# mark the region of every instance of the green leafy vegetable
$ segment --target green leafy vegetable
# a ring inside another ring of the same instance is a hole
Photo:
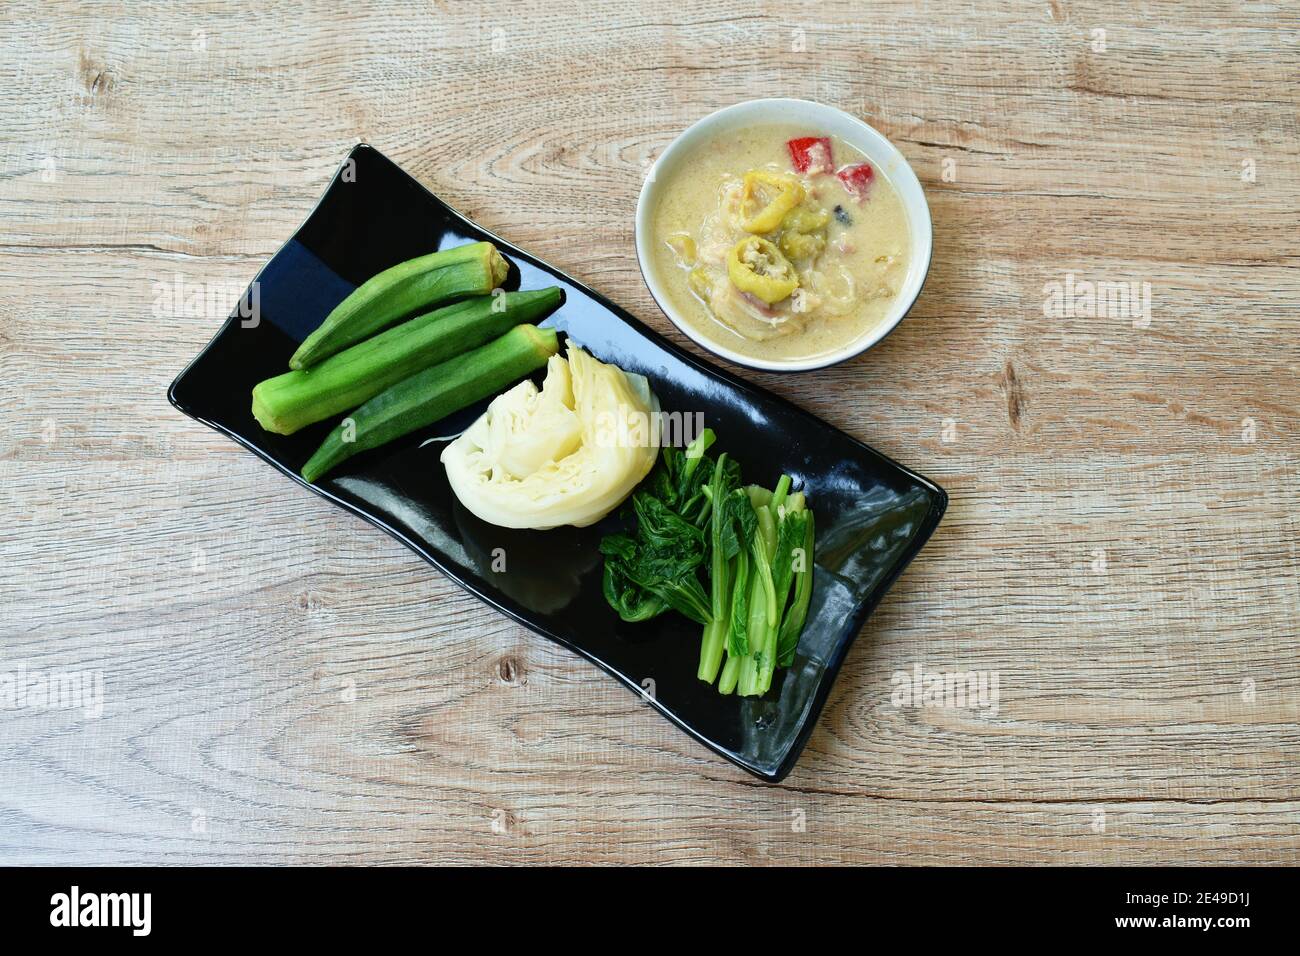
[[[737,554],[735,561],[735,572],[732,593],[732,603],[727,648],[728,654],[733,657],[743,657],[749,654],[748,628],[749,560],[747,551],[742,551]]]
[[[728,466],[730,460],[724,452],[716,461],[709,482],[703,489],[710,506],[709,525],[711,608],[711,618],[705,625],[697,677],[712,684],[721,666],[723,651],[730,625],[729,581],[732,571],[730,559],[726,545],[734,540],[734,530],[729,527],[729,513],[726,505],[734,479],[738,479],[738,473]]]
[[[704,452],[715,436],[707,430],[685,450],[664,449],[659,464],[633,496],[631,512],[636,524],[636,535],[616,534],[605,537],[600,547],[605,559],[602,587],[607,601],[624,621],[634,622],[649,619],[671,608],[704,625],[712,621],[711,605],[696,572],[709,553],[702,525],[710,507],[704,488],[714,471],[714,463]]]
[[[811,597],[813,524],[802,492],[791,492],[792,480],[783,474],[772,491],[757,485],[742,486],[739,465],[724,452],[714,460],[706,454],[716,437],[709,429],[684,450],[663,449],[659,463],[634,496],[625,518],[635,525],[631,533],[609,534],[600,545],[605,558],[603,588],[608,603],[629,623],[649,619],[671,608],[703,626],[698,677],[724,693],[758,697],[770,689],[776,668],[792,663]]]
[[[798,640],[804,626],[810,602],[812,587],[812,570],[814,535],[814,518],[811,510],[805,510],[807,516],[805,536],[796,573],[795,596],[783,620],[778,642],[778,666],[787,667],[792,663],[797,648]]]

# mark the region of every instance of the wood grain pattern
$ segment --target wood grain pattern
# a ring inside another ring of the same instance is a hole
[[[1299,324],[1296,10],[1284,3],[875,3],[736,3],[340,4],[86,3],[10,3],[0,42],[0,385],[3,389],[0,672],[100,672],[103,716],[39,705],[0,711],[0,862],[1300,863],[1300,676],[1296,346]],[[351,144],[369,140],[482,224],[590,283],[690,349],[651,303],[634,260],[631,213],[647,163],[686,124],[720,105],[770,93],[821,99],[859,114],[893,138],[913,164],[930,197],[937,244],[929,282],[910,319],[869,355],[820,374],[754,378],[946,485],[954,504],[934,540],[889,596],[852,652],[801,764],[782,786],[766,787],[706,753],[608,678],[475,602],[389,539],[280,479],[252,456],[173,411],[165,386],[215,331],[216,317],[154,315],[156,281],[243,285],[302,219]],[[929,671],[986,670],[999,675],[998,712],[893,706],[891,676],[919,665]],[[1046,284],[1082,279],[1151,283],[1151,321],[1045,316]]]

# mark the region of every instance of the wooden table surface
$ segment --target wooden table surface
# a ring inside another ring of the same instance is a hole
[[[1297,412],[1300,18],[1286,3],[754,3],[406,3],[176,4],[10,3],[0,30],[0,467],[5,515],[0,525],[0,862],[1278,863],[1300,861]],[[930,280],[908,321],[869,354],[820,374],[750,376],[946,486],[953,502],[934,539],[896,585],[854,647],[801,762],[782,786],[766,786],[705,751],[598,670],[479,604],[388,537],[289,483],[249,453],[169,407],[165,388],[221,321],[157,307],[158,282],[242,287],[299,224],[352,144],[369,141],[482,224],[584,280],[692,350],[651,302],[634,260],[632,212],[647,163],[688,123],[720,106],[768,94],[820,99],[864,117],[899,145],[927,189],[936,233]],[[984,671],[999,681],[997,710],[898,705],[894,675]],[[1059,309],[1052,283],[1149,282],[1150,311]],[[49,677],[89,679],[82,706],[69,709],[15,691]]]

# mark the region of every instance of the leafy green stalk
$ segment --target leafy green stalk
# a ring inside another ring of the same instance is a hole
[[[772,564],[774,590],[778,612],[786,606],[791,584],[794,577],[797,551],[803,547],[809,512],[801,510],[786,513],[778,525],[777,534],[777,544]]]
[[[728,621],[726,617],[714,619],[704,625],[697,675],[698,679],[710,684],[716,680],[721,667]]]
[[[762,587],[766,627],[776,627],[779,610],[777,605],[772,563],[776,547],[776,528],[771,512],[764,506],[756,510],[761,538],[755,538],[751,550],[755,557],[755,565]]]
[[[729,629],[727,639],[727,649],[729,657],[742,658],[749,654],[748,630],[749,598],[750,583],[749,576],[749,554],[747,550],[741,550],[735,557],[732,593],[732,601],[729,616]]]
[[[773,493],[772,499],[769,506],[774,516],[780,517],[780,508],[784,504],[791,485],[791,480],[788,475],[782,474]]]
[[[778,612],[778,619],[766,633],[767,643],[760,663],[758,683],[762,694],[770,687],[775,668],[778,664],[780,642],[778,634],[779,614],[786,606],[797,563],[801,566],[806,562],[806,554],[802,554],[810,512],[804,510],[802,498],[792,496],[777,510],[781,513],[777,533],[777,541],[773,562],[773,582]],[[778,491],[772,502],[784,497],[778,486]]]
[[[758,693],[757,687],[758,659],[762,652],[766,637],[766,615],[761,576],[753,573],[750,591],[748,627],[750,652],[740,660],[736,692],[742,696],[752,696]]]
[[[754,508],[757,516],[757,531],[751,543],[751,575],[754,579],[750,592],[750,611],[748,621],[749,654],[741,661],[737,692],[745,697],[760,694],[759,672],[765,653],[770,654],[775,649],[769,633],[777,626],[777,613],[774,588],[771,573],[771,562],[775,549],[775,528],[771,513],[764,504]]]
[[[688,479],[699,464],[708,448],[715,442],[716,436],[712,429],[705,428],[687,447],[683,453],[686,460],[685,471]]]
[[[718,685],[719,692],[724,695],[729,695],[736,690],[742,658],[738,656],[734,656],[729,653],[721,674]]]
[[[709,517],[709,531],[711,606],[711,622],[705,627],[697,676],[710,684],[716,680],[721,665],[723,648],[729,629],[730,591],[730,563],[724,541],[724,527],[731,519],[725,504],[728,494],[729,474],[726,452],[718,457],[709,483],[704,490],[711,509]]]
[[[684,486],[690,486],[698,469],[700,475],[699,490],[702,495],[695,507],[691,507],[689,502],[682,512],[686,517],[698,526],[702,526],[709,514],[711,501],[705,492],[717,468],[711,467],[699,468],[702,462],[712,464],[705,455],[706,450],[715,442],[715,433],[707,428],[688,445],[683,454],[685,463],[683,469]]]
[[[812,592],[815,531],[813,511],[805,510],[807,516],[801,567],[796,571],[794,596],[782,622],[778,639],[777,657],[779,666],[788,667],[792,663],[806,619]]]
[[[712,615],[715,620],[725,617],[730,591],[728,585],[728,555],[725,550],[723,528],[729,516],[724,505],[727,495],[727,455],[725,451],[718,457],[706,495],[713,506],[710,521],[711,578]]]

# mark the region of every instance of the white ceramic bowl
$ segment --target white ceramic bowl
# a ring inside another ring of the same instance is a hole
[[[928,273],[932,249],[932,226],[927,201],[917,176],[901,153],[887,138],[866,123],[838,109],[818,103],[796,99],[763,99],[739,103],[708,115],[685,130],[659,155],[640,193],[636,213],[635,234],[637,253],[645,282],[657,303],[678,329],[702,347],[719,356],[746,367],[777,371],[800,371],[826,367],[851,358],[876,344],[898,325],[914,304]],[[782,361],[765,360],[741,354],[704,336],[678,313],[656,276],[652,264],[652,219],[663,183],[670,179],[702,143],[720,134],[747,127],[780,124],[806,126],[809,135],[833,134],[862,152],[868,161],[891,182],[905,209],[911,233],[910,266],[887,318],[841,350],[813,358]]]

